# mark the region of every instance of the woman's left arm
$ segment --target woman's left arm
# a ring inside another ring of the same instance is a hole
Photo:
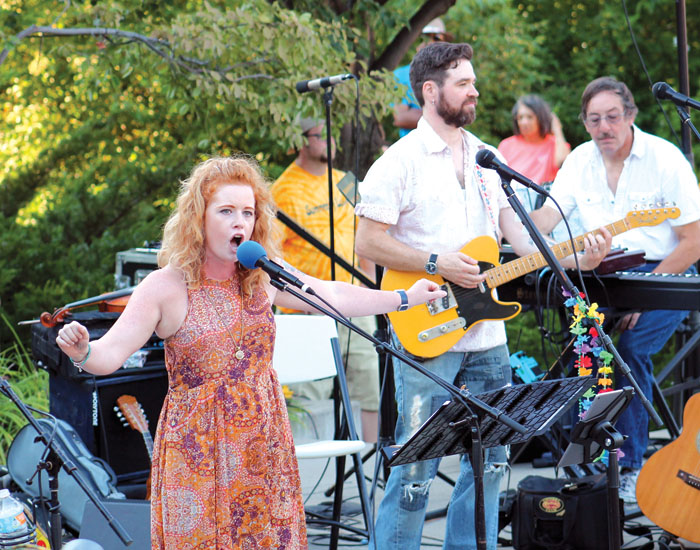
[[[284,262],[284,268],[305,283],[319,296],[331,304],[347,317],[375,315],[396,311],[402,304],[402,295],[396,291],[386,291],[370,289],[342,282],[324,281],[304,274]],[[437,283],[424,279],[418,279],[406,292],[406,300],[409,307],[444,297],[446,294]],[[319,312],[314,307],[295,297],[290,293],[277,290],[271,297],[274,304],[278,306],[314,313]],[[315,302],[323,305],[319,299],[307,294]]]

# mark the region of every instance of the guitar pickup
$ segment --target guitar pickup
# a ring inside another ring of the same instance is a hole
[[[461,317],[457,318],[442,324],[420,332],[418,334],[418,340],[421,342],[427,342],[456,330],[465,330],[466,326],[466,320]]]
[[[456,307],[457,305],[457,301],[452,291],[451,285],[445,283],[439,287],[446,292],[446,296],[442,298],[431,301],[426,304],[428,311],[430,315],[435,315]]]

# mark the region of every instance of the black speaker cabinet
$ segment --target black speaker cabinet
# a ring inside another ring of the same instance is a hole
[[[114,469],[120,483],[145,480],[150,470],[150,462],[146,445],[142,433],[121,420],[114,409],[120,396],[125,395],[133,396],[140,405],[148,422],[148,430],[153,438],[168,385],[167,372],[164,365],[162,341],[154,335],[142,350],[143,367],[121,368],[108,376],[95,376],[77,370],[55,344],[55,337],[59,327],[44,327],[39,325],[32,328],[32,352],[37,365],[49,372],[50,413],[71,424],[91,452],[106,461]],[[91,339],[99,338],[106,332],[119,314],[88,312],[73,315],[89,329]]]
[[[150,471],[150,462],[146,445],[142,434],[121,421],[114,409],[120,395],[132,395],[141,406],[147,420],[150,434],[154,436],[158,419],[168,385],[166,369],[162,366],[141,368],[139,372],[122,372],[117,376],[99,377],[78,381],[50,375],[50,412],[73,426],[93,454],[105,460],[117,474],[119,482],[145,479]]]
[[[102,514],[90,500],[86,503],[80,530],[80,539],[87,539],[96,542],[105,550],[151,550],[150,529],[150,502],[137,500],[111,501],[102,501],[106,508],[121,525],[133,541],[132,545],[126,546],[114,531]]]

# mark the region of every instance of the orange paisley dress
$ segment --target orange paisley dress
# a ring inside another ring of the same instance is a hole
[[[305,520],[297,462],[283,394],[272,364],[273,345],[275,337],[274,317],[266,293],[261,290],[241,302],[240,281],[235,277],[225,281],[205,280],[200,287],[188,289],[188,312],[181,328],[164,342],[169,388],[160,416],[154,446],[152,472],[151,519],[152,548],[172,550],[247,550],[270,549],[298,550],[307,548]],[[246,353],[243,359],[237,359],[235,353],[240,348]]]

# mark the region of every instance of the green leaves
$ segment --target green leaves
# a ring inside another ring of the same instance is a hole
[[[359,0],[349,3],[320,0],[287,0],[281,4],[257,0],[75,2],[63,13],[64,4],[32,0],[6,0],[7,9],[0,11],[0,39],[7,56],[0,64],[0,232],[0,301],[11,319],[29,318],[48,308],[111,289],[115,252],[157,240],[181,180],[202,157],[243,151],[257,156],[271,177],[292,161],[286,151],[302,142],[296,122],[304,116],[324,117],[323,92],[298,94],[293,86],[298,81],[349,72],[359,75],[359,87],[351,80],[333,88],[332,125],[346,169],[352,165],[351,143],[340,141],[342,127],[354,119],[356,94],[359,90],[361,164],[366,168],[376,155],[381,138],[390,143],[396,136],[390,107],[401,95],[389,71],[366,71],[422,6],[432,2]],[[510,133],[510,109],[518,95],[533,92],[545,95],[559,116],[572,146],[588,138],[576,117],[581,90],[592,77],[612,73],[625,79],[635,94],[640,110],[638,121],[646,130],[661,130],[661,116],[653,101],[628,33],[620,3],[598,1],[573,3],[560,1],[460,0],[442,17],[457,41],[471,42],[475,50],[474,62],[480,94],[476,123],[469,129],[494,146]],[[653,79],[676,83],[675,23],[672,3],[644,0],[631,4],[631,21]],[[17,34],[37,24],[57,32],[100,27],[89,34],[34,34],[19,40]],[[691,90],[700,89],[700,57],[690,55]],[[688,29],[696,28],[699,15],[688,9]],[[700,49],[699,38],[690,33],[690,52]]]

